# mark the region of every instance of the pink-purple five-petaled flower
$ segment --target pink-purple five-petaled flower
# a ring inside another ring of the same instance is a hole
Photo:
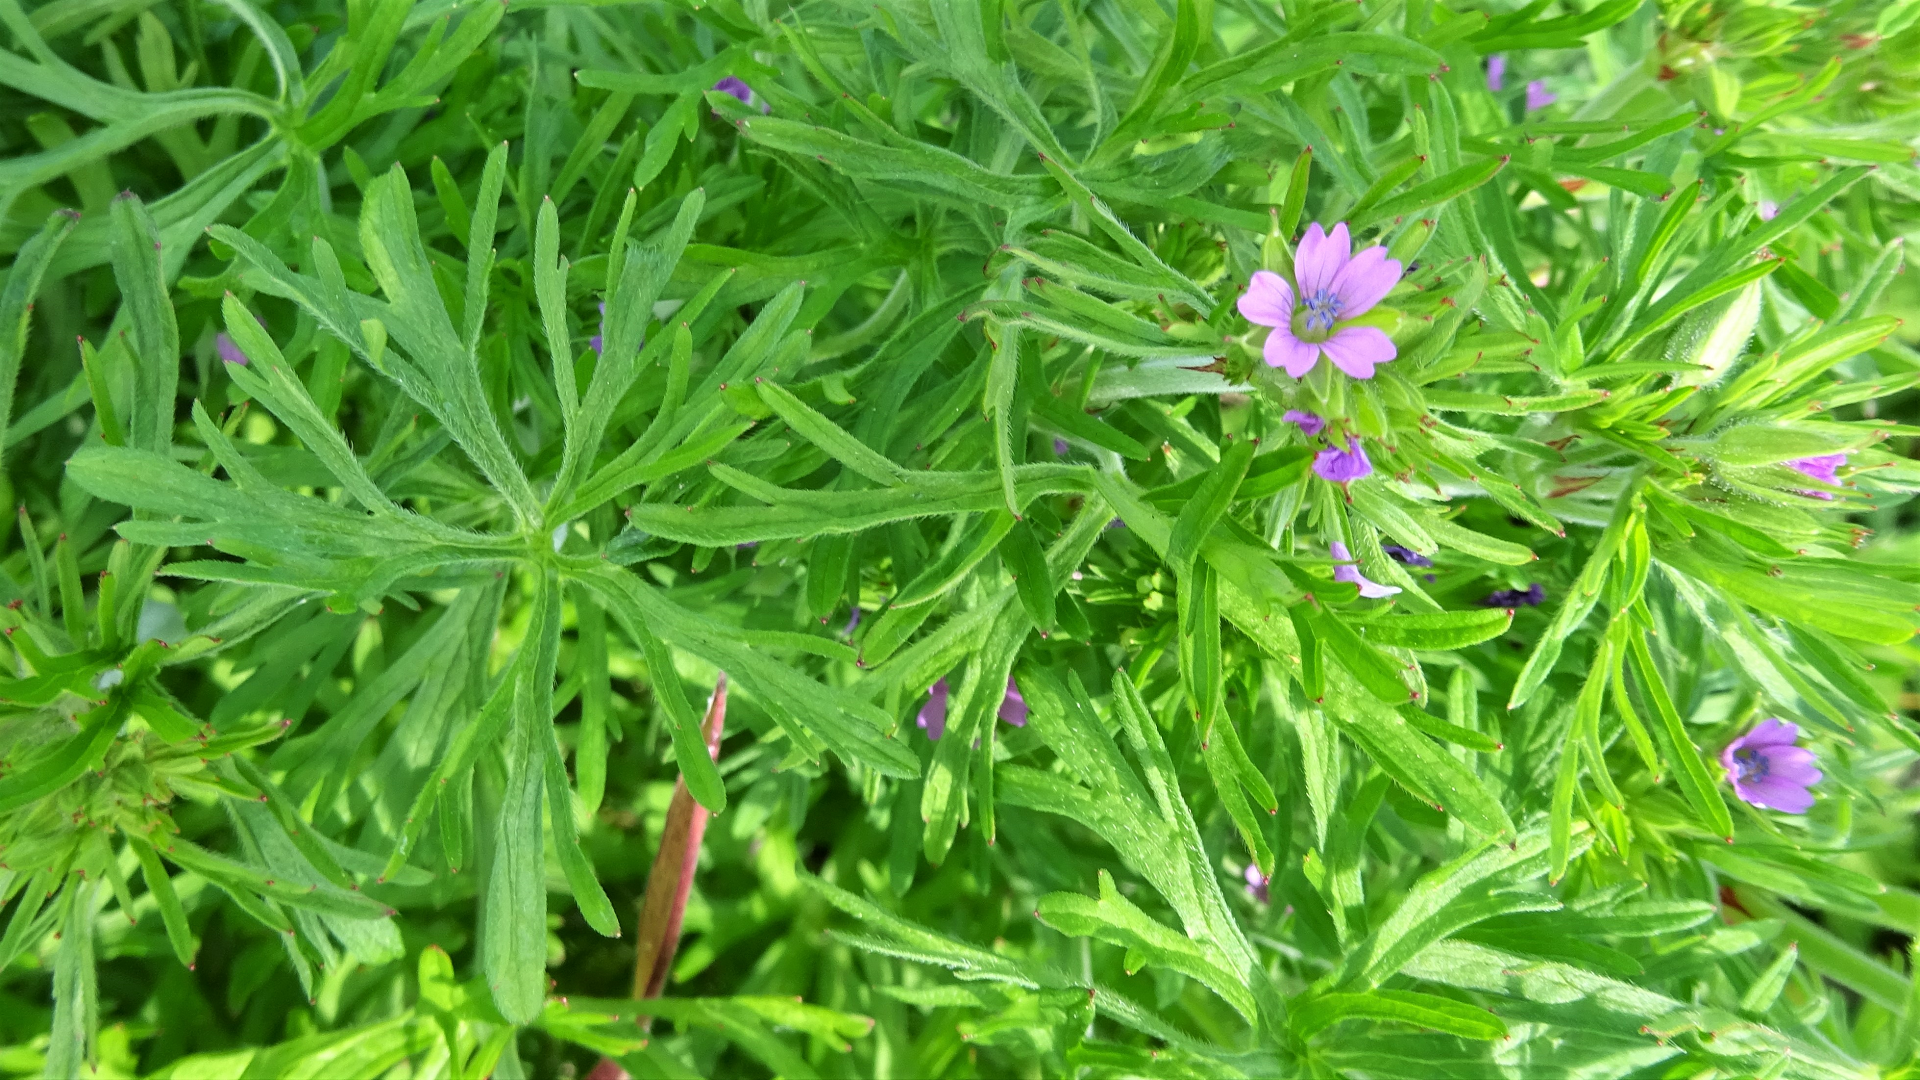
[[[1256,271],[1238,303],[1239,312],[1253,323],[1271,328],[1263,349],[1264,361],[1296,378],[1305,377],[1323,353],[1333,365],[1355,379],[1372,378],[1376,365],[1394,359],[1398,352],[1391,339],[1377,326],[1353,325],[1353,320],[1369,311],[1401,280],[1402,265],[1377,244],[1354,255],[1346,223],[1338,223],[1329,234],[1317,222],[1309,227],[1295,254],[1295,286],[1271,271]]]
[[[1796,745],[1799,735],[1798,725],[1770,717],[1723,749],[1720,758],[1738,797],[1752,805],[1794,814],[1805,813],[1815,800],[1808,789],[1823,778],[1823,774],[1815,765],[1815,754]]]

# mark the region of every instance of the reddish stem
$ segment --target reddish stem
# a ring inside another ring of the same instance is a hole
[[[636,1000],[660,996],[676,951],[684,913],[697,864],[709,812],[692,797],[683,776],[676,781],[659,850],[650,873],[639,922],[633,993]],[[727,697],[727,678],[721,672],[703,724],[703,734],[710,756],[717,760],[724,727]]]

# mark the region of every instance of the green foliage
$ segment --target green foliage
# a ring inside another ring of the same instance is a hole
[[[0,463],[16,515],[0,543],[0,1073],[58,1076],[581,1076],[604,1056],[633,1076],[1908,1076],[1920,1073],[1913,809],[1920,598],[1915,344],[1901,241],[1920,227],[1920,5],[1611,0],[1452,8],[1426,0],[1009,0],[524,2],[1,0]],[[1306,226],[1340,222],[1406,268],[1362,324],[1395,345],[1373,378],[1272,368],[1238,302],[1256,271],[1294,278]],[[641,896],[680,780],[709,823],[664,998],[630,1001]],[[1721,752],[1765,717],[1796,723],[1824,775],[1805,815],[1758,807],[1732,786]],[[1329,445],[1303,411],[1370,456],[1372,474],[1335,484],[1315,467]],[[723,671],[732,694],[723,747],[710,757],[699,706]]]

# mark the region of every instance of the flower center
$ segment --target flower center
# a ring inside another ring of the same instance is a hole
[[[1338,319],[1343,305],[1342,300],[1331,288],[1324,288],[1305,300],[1307,329],[1323,332],[1330,330]]]
[[[1743,783],[1754,783],[1766,778],[1770,771],[1770,761],[1767,756],[1752,748],[1743,748],[1735,751],[1733,757],[1736,769],[1736,778]]]

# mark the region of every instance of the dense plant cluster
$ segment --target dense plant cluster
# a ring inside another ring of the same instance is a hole
[[[0,0],[0,425],[10,519],[0,529],[0,1072],[65,1077],[835,1076],[1854,1077],[1920,1075],[1915,808],[1920,609],[1915,324],[1901,241],[1920,228],[1920,3],[1655,0],[1448,5],[1431,0],[506,0],[49,0]]]

